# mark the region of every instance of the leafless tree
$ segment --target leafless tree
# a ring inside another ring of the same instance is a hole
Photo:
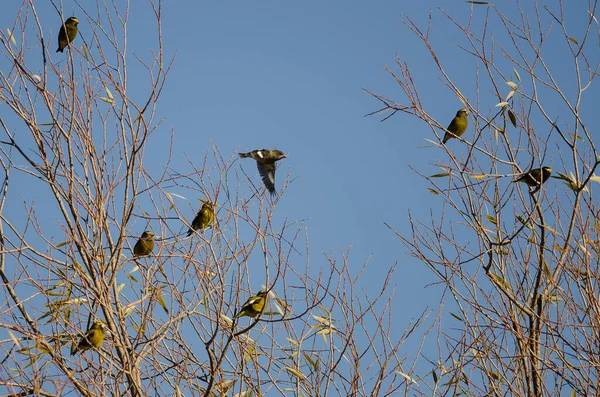
[[[596,1],[571,3],[558,0],[547,2],[468,2],[449,11],[435,10],[425,27],[406,17],[403,24],[420,40],[438,71],[440,90],[450,90],[470,111],[468,132],[443,144],[441,140],[453,115],[439,115],[424,105],[422,83],[411,74],[410,56],[398,60],[394,68],[387,68],[403,94],[402,101],[371,93],[383,106],[376,114],[418,117],[429,129],[434,150],[443,158],[435,174],[416,171],[431,184],[430,190],[439,200],[439,209],[431,211],[430,219],[410,218],[411,234],[395,233],[412,255],[428,266],[445,286],[445,294],[452,302],[440,318],[438,338],[439,357],[422,356],[429,364],[430,371],[410,374],[418,386],[412,386],[417,395],[522,396],[599,395],[599,280],[598,203],[593,194],[598,178],[595,174],[600,158],[593,138],[598,125],[596,116],[599,30]],[[451,64],[445,62],[431,39],[445,29],[454,29],[461,41],[444,45],[453,47]],[[553,163],[553,177],[540,186],[513,183],[522,173]],[[451,75],[452,64],[474,72],[465,76]],[[456,331],[440,319],[450,317],[461,325]]]
[[[0,262],[1,292],[0,325],[11,337],[1,341],[0,392],[9,395],[128,395],[135,396],[158,395],[302,395],[307,396],[391,394],[406,383],[398,350],[420,323],[420,317],[403,333],[390,331],[393,264],[376,297],[361,291],[362,266],[350,265],[349,252],[328,255],[311,262],[302,220],[276,221],[277,201],[285,193],[290,176],[273,199],[265,191],[257,177],[237,161],[237,153],[223,155],[217,148],[189,157],[189,172],[173,168],[171,159],[187,155],[167,148],[164,162],[157,167],[154,139],[163,138],[168,128],[160,117],[159,101],[174,59],[165,59],[162,38],[163,1],[75,3],[81,32],[60,57],[53,53],[60,23],[70,16],[53,0],[54,17],[39,17],[37,3],[25,0],[9,30],[0,33],[2,63],[10,67],[0,70],[0,131],[0,161],[3,173],[0,200]],[[127,47],[129,14],[142,6],[152,10],[155,35],[147,35],[149,52]],[[93,321],[99,319],[106,323],[106,337],[101,347],[69,355]],[[244,301],[261,288],[270,291],[266,311],[256,318],[234,317]],[[216,222],[187,236],[191,220],[202,203],[198,199],[215,203]],[[144,230],[154,231],[155,247],[151,255],[132,258],[132,248]]]

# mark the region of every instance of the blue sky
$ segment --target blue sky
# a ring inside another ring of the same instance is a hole
[[[436,2],[420,2],[411,9],[397,2],[368,3],[289,4],[273,1],[259,4],[186,3],[186,7],[165,7],[164,42],[166,53],[178,53],[158,110],[165,118],[162,129],[167,137],[173,127],[175,134],[174,152],[194,156],[190,148],[205,153],[214,141],[222,154],[261,148],[279,148],[289,156],[279,164],[278,183],[289,172],[294,181],[278,205],[277,213],[291,221],[305,218],[310,241],[312,267],[324,264],[320,251],[335,252],[352,245],[352,260],[356,269],[372,255],[370,274],[364,281],[366,287],[379,280],[392,263],[399,261],[397,297],[401,311],[397,318],[401,327],[408,319],[408,312],[421,313],[422,307],[407,308],[402,302],[413,297],[430,294],[422,288],[431,278],[426,269],[404,254],[404,249],[383,222],[402,228],[407,226],[407,209],[425,213],[436,203],[424,184],[407,166],[431,168],[426,157],[432,155],[431,150],[417,149],[426,130],[413,119],[402,115],[381,124],[378,117],[362,117],[381,106],[363,88],[393,96],[396,92],[393,79],[381,68],[385,63],[393,67],[396,52],[411,62],[413,48],[422,58],[426,53],[398,19],[405,13],[422,22]],[[133,28],[144,16],[132,13],[129,48],[143,51],[146,34]],[[438,109],[443,120],[446,113],[450,120],[461,104],[445,91],[448,102]],[[242,163],[243,169],[256,177],[254,163]],[[181,168],[188,169],[182,157]]]
[[[388,65],[395,71],[395,54],[410,66],[428,112],[446,125],[463,104],[443,85],[426,49],[400,19],[407,14],[424,28],[430,11],[434,10],[432,41],[447,71],[470,101],[476,100],[475,61],[458,48],[464,37],[435,7],[445,7],[458,21],[467,21],[472,6],[463,1],[430,0],[411,2],[390,1],[370,2],[291,2],[271,1],[238,3],[183,1],[164,3],[163,33],[166,57],[177,54],[159,103],[157,118],[164,120],[147,146],[145,165],[152,172],[161,173],[168,155],[165,146],[174,132],[172,169],[190,173],[186,157],[202,160],[215,144],[223,156],[260,148],[278,148],[289,156],[278,164],[277,187],[289,173],[292,181],[276,209],[281,221],[305,220],[311,251],[311,267],[318,268],[326,264],[321,252],[333,252],[335,257],[352,245],[351,266],[357,270],[370,257],[369,271],[362,280],[363,287],[375,290],[392,264],[399,263],[395,278],[394,322],[399,332],[427,306],[437,308],[440,289],[425,286],[435,280],[427,267],[408,256],[404,247],[383,222],[387,222],[402,233],[409,233],[407,215],[409,209],[416,219],[428,220],[430,212],[439,213],[440,199],[427,191],[429,184],[411,170],[410,166],[427,175],[440,172],[433,163],[446,160],[444,151],[427,143],[423,138],[436,139],[423,123],[402,113],[381,124],[381,116],[363,117],[382,106],[364,88],[404,102],[401,92],[382,65]],[[149,59],[149,48],[155,48],[155,38],[148,22],[153,16],[150,10],[133,4],[129,26],[128,51]],[[35,5],[54,44],[61,20],[53,9],[42,3]],[[81,37],[90,39],[86,23],[75,2],[63,1],[65,15],[79,16]],[[0,20],[2,26],[11,26],[18,4],[6,4]],[[259,184],[259,180],[254,163],[248,160],[238,163]],[[130,77],[133,88],[146,82],[135,82],[136,64],[131,61]],[[54,63],[65,55],[52,54]],[[475,13],[484,13],[485,7],[475,7]],[[23,186],[23,196],[30,194]]]

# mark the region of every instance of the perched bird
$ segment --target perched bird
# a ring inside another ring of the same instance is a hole
[[[522,182],[526,184],[531,187],[537,186],[542,184],[551,177],[552,169],[549,167],[542,167],[541,169],[539,168],[533,169],[523,174],[512,182]]]
[[[253,318],[257,316],[263,312],[265,308],[268,292],[261,289],[255,296],[253,296],[246,301],[239,312],[235,316],[236,318],[244,316],[248,316]]]
[[[153,251],[154,247],[153,233],[149,231],[144,231],[140,238],[136,243],[133,250],[134,257],[139,257],[148,255]]]
[[[458,111],[448,127],[443,139],[444,145],[449,139],[462,136],[465,132],[468,126],[468,120],[467,115],[470,113],[468,109],[465,108]]]
[[[215,218],[214,211],[214,207],[213,203],[206,201],[202,206],[200,210],[196,215],[191,224],[191,227],[188,232],[187,237],[191,236],[196,230],[203,230],[212,224]]]
[[[100,320],[96,320],[92,326],[80,340],[77,346],[71,353],[71,355],[75,355],[79,351],[85,351],[91,349],[97,349],[102,345],[105,335],[104,326],[106,325]]]
[[[78,19],[74,17],[69,17],[64,23],[61,27],[59,32],[58,39],[58,48],[55,52],[62,52],[67,45],[74,40],[77,34],[78,30]]]
[[[275,175],[276,167],[275,162],[287,157],[281,150],[258,149],[247,153],[239,153],[240,158],[252,158],[257,161],[257,165],[259,173],[268,191],[273,195],[276,193],[275,186]]]

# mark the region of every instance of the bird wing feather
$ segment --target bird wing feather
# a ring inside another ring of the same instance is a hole
[[[264,183],[268,190],[271,194],[275,194],[275,173],[276,167],[274,162],[257,162],[258,171]]]

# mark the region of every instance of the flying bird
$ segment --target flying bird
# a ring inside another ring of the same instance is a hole
[[[533,169],[523,174],[512,182],[522,182],[527,184],[528,186],[533,187],[538,186],[544,183],[551,176],[552,170],[550,167],[542,167],[541,169],[539,168]]]
[[[214,208],[213,203],[206,201],[202,206],[200,210],[196,215],[191,224],[191,227],[188,232],[187,237],[191,236],[196,230],[203,230],[212,224],[215,218],[214,212]]]
[[[249,298],[244,304],[239,312],[235,316],[236,318],[244,316],[248,316],[254,318],[263,312],[265,308],[268,292],[261,289],[256,295]]]
[[[454,118],[451,122],[447,129],[448,130],[445,134],[443,140],[444,145],[449,139],[462,136],[465,132],[468,126],[468,120],[467,115],[470,113],[468,109],[464,108],[459,110]]]
[[[96,320],[92,326],[80,340],[77,346],[71,353],[71,355],[75,355],[79,351],[85,351],[91,349],[97,349],[102,345],[105,335],[104,326],[106,325],[100,320]]]
[[[287,157],[281,150],[258,149],[247,153],[239,153],[240,158],[253,158],[257,163],[257,167],[264,184],[271,195],[276,194],[275,185],[275,180],[276,162]]]
[[[154,247],[153,233],[149,231],[144,231],[140,238],[136,243],[133,250],[134,257],[139,257],[148,255],[153,251]]]
[[[64,48],[68,46],[68,44],[74,40],[77,34],[78,30],[78,19],[75,17],[69,17],[64,23],[61,27],[59,32],[58,39],[58,48],[55,52],[63,52]]]

